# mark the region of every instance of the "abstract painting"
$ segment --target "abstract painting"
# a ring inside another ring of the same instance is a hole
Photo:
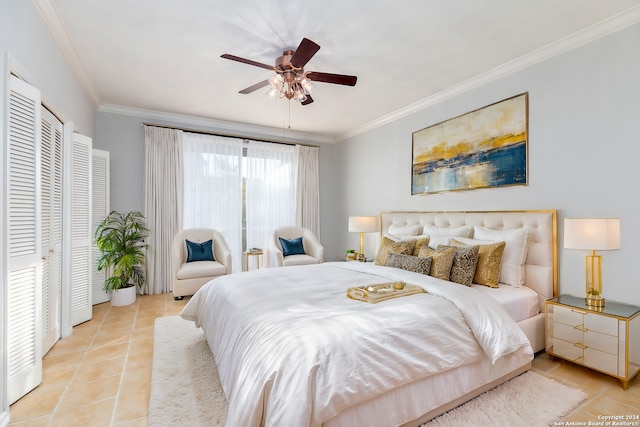
[[[527,184],[528,118],[528,93],[523,93],[412,133],[412,195]]]

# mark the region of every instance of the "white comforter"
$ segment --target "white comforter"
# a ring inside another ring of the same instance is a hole
[[[220,277],[201,288],[185,307],[181,316],[202,327],[215,358],[228,403],[227,426],[297,426],[318,426],[343,410],[403,384],[487,357],[494,361],[504,355],[513,353],[531,361],[533,356],[528,340],[507,313],[492,299],[467,287],[411,272],[365,263],[339,262],[308,266],[266,269]],[[348,287],[381,283],[399,279],[422,286],[428,293],[402,297],[374,304],[351,300],[345,296]]]

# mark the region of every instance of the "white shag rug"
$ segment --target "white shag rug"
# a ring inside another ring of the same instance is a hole
[[[193,323],[176,316],[156,318],[154,329],[154,345],[148,427],[188,426],[193,427],[223,427],[226,418],[227,402],[221,387],[213,357],[201,330],[195,327]],[[559,421],[576,407],[586,398],[586,394],[540,375],[529,371],[426,423],[421,427],[538,426],[547,426]]]

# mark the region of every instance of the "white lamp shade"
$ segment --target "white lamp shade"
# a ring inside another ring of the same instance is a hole
[[[379,231],[377,229],[377,222],[376,217],[370,216],[364,216],[360,217],[354,216],[350,216],[348,223],[348,232],[361,232],[366,233]]]
[[[571,249],[594,250],[592,251],[615,250],[620,249],[620,220],[617,218],[565,218],[564,223],[564,248]]]

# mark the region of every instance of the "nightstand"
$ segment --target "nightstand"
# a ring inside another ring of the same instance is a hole
[[[607,301],[605,307],[595,308],[586,306],[584,298],[562,295],[546,301],[546,351],[551,357],[556,356],[610,375],[620,379],[623,389],[627,389],[628,383],[640,370],[640,307]]]

